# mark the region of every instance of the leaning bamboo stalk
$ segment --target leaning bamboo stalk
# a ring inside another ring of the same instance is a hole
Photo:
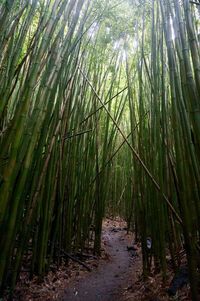
[[[85,78],[96,96],[99,100],[101,104],[102,105],[112,121],[115,125],[121,135],[126,142],[129,147],[132,151],[134,155],[141,165],[145,172],[151,180],[158,191],[160,192],[160,187],[156,180],[155,180],[153,176],[146,166],[142,159],[140,157],[136,150],[134,149],[116,122],[113,118],[111,114],[108,110],[104,104],[101,99],[96,92],[94,88],[85,74],[81,69],[81,72]],[[178,214],[171,203],[165,195],[163,193],[163,197],[170,209],[173,213],[177,220],[178,220],[181,225],[182,223],[182,221]]]

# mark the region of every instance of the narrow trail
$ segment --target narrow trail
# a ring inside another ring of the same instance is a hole
[[[131,255],[127,250],[127,245],[130,244],[130,238],[127,237],[126,232],[123,228],[114,226],[108,222],[103,230],[102,241],[109,256],[109,260],[107,261],[101,262],[97,270],[91,272],[84,278],[78,280],[69,287],[65,289],[65,294],[62,300],[65,301],[75,301],[73,300],[82,301],[120,301],[123,295],[124,289],[131,285],[132,281],[133,270],[137,268],[137,257]]]

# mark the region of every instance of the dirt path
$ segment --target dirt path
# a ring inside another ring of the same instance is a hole
[[[65,260],[58,269],[57,264],[52,265],[52,270],[42,279],[35,275],[31,281],[28,274],[25,270],[21,272],[19,281],[15,290],[13,297],[13,301],[71,301],[128,301],[134,300],[139,301],[164,301],[171,300],[167,293],[167,291],[174,276],[174,271],[169,267],[167,273],[167,283],[163,286],[162,277],[162,272],[154,274],[153,267],[151,275],[145,280],[141,277],[142,271],[142,264],[140,244],[134,247],[138,248],[137,253],[139,257],[133,256],[133,251],[128,252],[127,247],[133,243],[133,237],[126,234],[125,226],[125,222],[116,219],[115,221],[106,219],[103,224],[102,246],[105,250],[102,257],[97,259],[92,257],[88,257],[85,262],[93,271],[89,273],[83,266],[73,261],[69,261],[67,267]],[[184,286],[178,293],[178,300],[191,301],[189,286]],[[7,294],[3,300],[10,300]]]
[[[129,276],[134,274],[132,270],[136,268],[138,259],[127,251],[127,247],[130,243],[130,237],[129,240],[124,229],[118,226],[109,223],[104,227],[102,240],[105,246],[106,251],[109,255],[109,260],[104,262],[100,264],[97,270],[92,272],[82,279],[78,280],[65,290],[63,301],[75,301],[73,300],[82,301],[119,301],[123,293],[124,289],[128,287],[132,283],[133,279]]]

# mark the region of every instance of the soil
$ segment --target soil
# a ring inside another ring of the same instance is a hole
[[[106,219],[103,224],[102,243],[102,253],[101,257],[95,257],[90,253],[86,254],[85,259],[80,259],[90,268],[91,273],[83,266],[78,263],[71,260],[67,264],[64,259],[62,266],[52,265],[51,270],[43,279],[36,276],[31,280],[29,280],[28,272],[22,271],[13,296],[12,301],[50,301],[54,300],[59,301],[154,301],[167,301],[172,300],[187,301],[191,301],[189,286],[185,286],[178,291],[173,300],[169,297],[167,291],[174,276],[174,271],[168,265],[167,276],[167,280],[164,286],[162,279],[162,274],[152,269],[151,274],[144,282],[142,275],[142,262],[141,249],[139,244],[133,244],[134,238],[132,234],[127,234],[126,223],[118,218],[114,220]],[[6,296],[2,300],[9,300]]]
[[[124,291],[130,287],[133,281],[132,276],[133,270],[135,271],[135,275],[140,272],[139,268],[140,260],[138,253],[132,253],[127,250],[127,245],[129,245],[132,237],[126,234],[126,230],[124,228],[124,223],[116,222],[112,223],[108,220],[104,225],[102,238],[107,254],[109,254],[109,260],[106,262],[101,262],[97,271],[92,271],[88,276],[81,279],[77,279],[74,284],[65,289],[65,294],[62,300],[65,301],[109,301],[120,300],[123,295]]]

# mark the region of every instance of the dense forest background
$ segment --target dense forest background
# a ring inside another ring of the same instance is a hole
[[[59,260],[58,254],[63,251],[70,252],[82,250],[92,242],[95,253],[100,252],[102,218],[106,215],[120,215],[127,221],[129,229],[133,230],[142,243],[144,276],[149,272],[146,238],[151,237],[155,265],[163,271],[163,280],[166,273],[166,250],[170,250],[174,267],[178,266],[180,248],[186,249],[193,299],[197,300],[197,280],[199,276],[200,182],[200,52],[199,48],[200,30],[200,2],[185,0],[106,0],[0,0],[0,285],[2,289],[8,285],[13,288],[24,260],[30,260],[30,275],[37,274],[42,275],[48,270],[52,261]]]

